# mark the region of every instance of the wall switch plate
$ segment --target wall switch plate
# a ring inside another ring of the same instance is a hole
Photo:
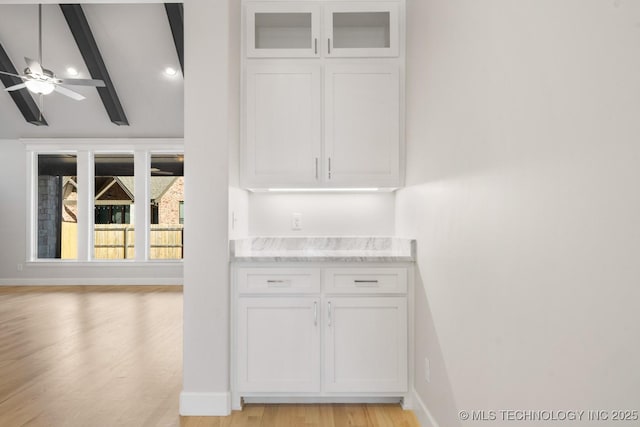
[[[425,381],[428,383],[432,382],[431,381],[430,366],[430,362],[429,358],[425,357],[424,362],[424,373]]]
[[[291,226],[292,230],[302,230],[302,214],[300,213],[292,213],[292,219]]]

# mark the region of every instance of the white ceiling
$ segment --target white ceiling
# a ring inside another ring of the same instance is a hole
[[[129,126],[117,126],[111,122],[95,88],[87,87],[71,87],[86,97],[84,101],[76,101],[56,93],[44,97],[44,115],[49,127],[28,124],[0,82],[0,139],[26,138],[89,137],[155,137],[176,138],[183,137],[183,79],[181,73],[171,78],[164,74],[164,69],[169,66],[179,70],[180,66],[163,3],[155,4],[84,4],[83,9],[130,124]],[[43,9],[43,65],[61,77],[68,77],[65,70],[71,66],[81,71],[78,78],[90,78],[79,50],[58,5],[44,4]],[[19,73],[25,68],[24,57],[38,58],[37,27],[37,5],[0,5],[0,41]]]

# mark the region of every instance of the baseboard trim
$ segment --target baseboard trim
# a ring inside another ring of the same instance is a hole
[[[429,410],[426,405],[422,400],[414,388],[412,393],[413,397],[413,411],[421,426],[422,427],[439,427],[439,425]]]
[[[0,279],[0,286],[57,286],[94,285],[98,286],[111,285],[133,286],[140,285],[183,285],[183,278],[54,278],[29,278],[27,279],[21,278],[10,279]]]
[[[217,393],[189,392],[182,391],[180,395],[180,400],[179,411],[181,416],[226,416],[231,414],[231,401],[229,392]]]
[[[327,404],[331,403],[344,404],[351,403],[364,404],[368,403],[375,404],[383,404],[398,403],[403,399],[400,397],[355,397],[333,396],[324,396],[314,397],[310,396],[306,397],[294,396],[245,396],[243,399],[244,403],[271,404],[285,404],[289,403],[294,404]]]

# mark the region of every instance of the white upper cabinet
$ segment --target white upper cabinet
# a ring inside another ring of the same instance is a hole
[[[316,186],[320,180],[321,134],[321,77],[319,65],[282,63],[278,64],[252,64],[247,65],[246,74],[246,112],[245,143],[243,155],[243,186],[251,188],[302,186]]]
[[[319,46],[320,6],[306,3],[264,3],[248,3],[246,9],[246,36],[247,56],[256,58],[265,57],[280,57],[284,58],[305,57],[314,57],[319,56]]]
[[[339,65],[329,64],[325,69],[325,101],[324,108],[326,168],[326,181],[332,186],[365,186],[390,187],[397,186],[399,181],[399,142],[400,134],[399,111],[399,75],[397,66],[388,64],[347,64]]]
[[[398,4],[394,2],[347,2],[345,3],[332,3],[325,6],[324,11],[324,31],[323,50],[328,57],[393,57],[399,55],[399,25]]]
[[[247,56],[254,58],[267,57],[282,58],[305,57],[318,57],[321,53],[328,57],[394,57],[399,55],[399,10],[397,2],[344,2],[340,3],[304,2],[256,2],[247,2],[246,13],[246,42]],[[320,20],[321,14],[323,21],[322,34],[320,30]]]
[[[404,142],[404,26],[405,0],[355,1],[295,0],[289,1],[243,0],[243,27],[241,142],[241,185],[248,189],[291,188],[396,188],[402,185]]]

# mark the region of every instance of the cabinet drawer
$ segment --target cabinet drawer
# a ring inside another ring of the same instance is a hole
[[[403,294],[407,292],[407,270],[403,268],[336,268],[325,270],[325,275],[324,290],[328,293],[370,294],[375,293],[401,293]]]
[[[320,270],[309,268],[241,268],[237,270],[237,279],[238,289],[241,294],[262,293],[274,294],[293,293],[301,294],[320,293]]]

